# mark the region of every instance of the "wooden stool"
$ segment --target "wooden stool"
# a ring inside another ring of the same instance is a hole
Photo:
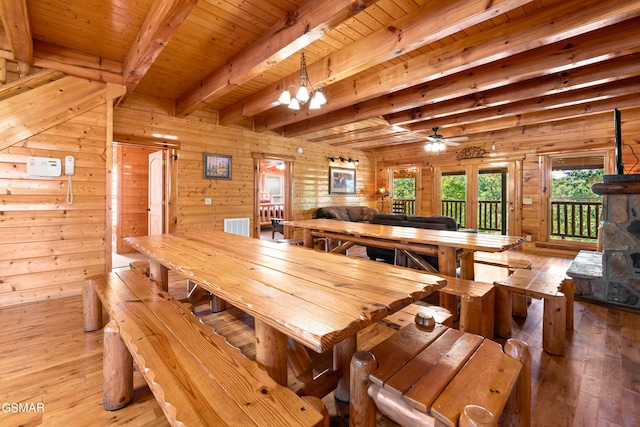
[[[561,276],[536,271],[520,269],[516,271],[506,279],[494,282],[496,289],[495,312],[495,334],[500,337],[507,338],[511,337],[512,331],[511,319],[512,315],[512,295],[519,295],[544,300],[543,327],[543,349],[548,353],[555,355],[564,355],[565,329],[572,329],[573,309],[573,282],[566,280]]]
[[[375,426],[376,409],[397,423],[403,425],[433,425],[438,422],[448,426],[465,425],[495,425],[495,420],[502,419],[506,425],[530,426],[531,378],[531,359],[526,343],[516,340],[509,340],[505,345],[504,352],[499,344],[480,336],[437,325],[431,330],[420,329],[416,324],[410,324],[368,352],[357,352],[351,361],[351,401],[350,426]]]

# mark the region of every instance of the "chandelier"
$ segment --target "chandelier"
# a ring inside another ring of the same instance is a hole
[[[288,105],[288,108],[295,110],[299,110],[301,105],[303,105],[310,100],[309,109],[318,109],[328,102],[321,91],[320,84],[315,89],[309,80],[304,53],[302,53],[301,59],[299,83],[299,89],[294,85],[290,85],[287,89],[283,90],[278,100],[282,104]],[[296,97],[292,98],[290,90],[292,87]]]

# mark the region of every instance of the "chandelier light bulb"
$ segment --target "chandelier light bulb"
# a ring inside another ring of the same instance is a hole
[[[288,108],[294,110],[298,110],[300,109],[300,105],[298,99],[294,97],[288,105]]]
[[[309,95],[308,90],[305,86],[301,86],[298,91],[296,95],[297,100],[301,103],[303,104],[309,100]]]
[[[326,104],[327,102],[326,98],[321,91],[315,91],[313,99],[316,101],[319,106]]]
[[[278,100],[281,104],[287,105],[291,102],[291,98],[289,90],[288,89],[283,91],[282,92]]]
[[[309,105],[309,109],[320,109],[321,105],[318,102],[317,97],[313,96]]]

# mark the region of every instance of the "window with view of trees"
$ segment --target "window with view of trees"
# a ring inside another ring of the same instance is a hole
[[[602,197],[592,192],[591,187],[594,182],[602,182],[604,171],[604,158],[602,154],[582,157],[555,157],[551,159],[551,189],[550,212],[550,233],[551,239],[556,239],[582,241],[596,241],[602,206]]]

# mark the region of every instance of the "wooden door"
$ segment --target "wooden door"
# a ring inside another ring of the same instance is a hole
[[[160,150],[149,155],[149,174],[148,178],[149,182],[148,197],[148,235],[162,234],[164,231],[164,207],[165,203],[164,199],[165,177],[164,171],[165,157],[165,150]]]

